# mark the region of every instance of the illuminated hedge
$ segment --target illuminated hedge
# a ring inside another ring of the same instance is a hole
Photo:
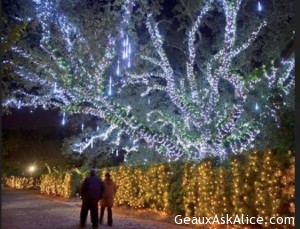
[[[290,154],[275,153],[267,152],[255,152],[231,157],[221,163],[215,158],[207,159],[197,163],[168,163],[145,166],[124,166],[102,169],[100,175],[103,180],[105,172],[110,172],[113,180],[117,183],[118,189],[115,200],[115,205],[124,205],[136,208],[147,208],[175,215],[180,214],[188,216],[212,217],[216,215],[220,217],[228,214],[232,216],[244,214],[250,217],[264,216],[266,223],[269,217],[274,217],[294,216],[295,210],[295,157]],[[69,198],[74,196],[79,190],[84,177],[80,172],[74,170],[62,174],[54,173],[41,176],[40,192],[52,195],[58,195]],[[6,186],[17,188],[25,187],[23,178],[12,177],[4,179]],[[270,228],[275,225],[263,225]]]
[[[158,165],[154,165],[149,167],[143,166],[128,167],[124,166],[107,169],[102,171],[102,178],[104,178],[104,173],[108,171],[111,173],[112,177],[116,183],[118,187],[118,191],[116,195],[115,201],[116,205],[126,205],[131,207],[140,208],[150,208],[154,210],[167,211],[169,208],[169,194],[170,184],[171,168],[169,164],[160,164]]]
[[[75,196],[79,191],[80,186],[82,181],[82,176],[78,173],[75,171],[68,171],[64,173],[56,173],[46,174],[41,176],[41,182],[40,187],[41,193],[48,194],[48,195],[61,196],[66,198],[70,198]]]
[[[39,180],[38,178],[30,177],[22,177],[10,176],[12,177],[7,177],[3,178],[3,183],[5,187],[8,187],[18,189],[39,189]]]
[[[254,152],[249,154],[234,156],[221,163],[217,160],[212,158],[195,164],[189,163],[182,163],[178,168],[178,163],[162,164],[147,167],[143,166],[128,167],[124,166],[106,169],[102,171],[102,179],[105,172],[109,171],[119,188],[115,200],[116,205],[125,205],[137,208],[149,208],[174,214],[183,214],[187,216],[205,216],[209,217],[230,215],[234,216],[242,214],[255,217],[259,216],[264,217],[267,221],[268,217],[289,216],[293,216],[295,211],[294,198],[294,157],[290,152],[282,157],[283,154],[267,152]],[[176,199],[182,201],[183,204],[176,202]],[[177,182],[175,186],[173,182]]]

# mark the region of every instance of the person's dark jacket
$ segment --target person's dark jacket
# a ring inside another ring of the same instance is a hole
[[[87,200],[100,200],[102,197],[102,195],[104,188],[103,182],[100,179],[100,178],[95,175],[90,175],[92,176],[86,177],[84,181],[81,188],[81,196]]]

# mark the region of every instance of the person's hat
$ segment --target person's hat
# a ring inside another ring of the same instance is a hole
[[[91,168],[90,170],[90,174],[91,174],[95,175],[96,173],[96,169],[95,168]]]

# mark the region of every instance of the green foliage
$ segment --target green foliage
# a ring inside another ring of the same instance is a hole
[[[72,171],[67,172],[65,176],[66,183],[65,187],[67,187],[67,189],[65,192],[66,197],[69,198],[76,196],[77,193],[80,193],[80,189],[82,182],[82,177],[80,173],[77,172],[79,171],[74,170],[70,170]]]
[[[183,195],[182,179],[183,177],[184,164],[181,162],[175,162],[170,164],[172,170],[171,175],[172,173],[170,180],[170,187],[169,204],[170,202],[169,209],[170,213],[174,215],[177,214],[184,214]]]
[[[2,34],[6,33],[5,40],[1,40],[0,47],[1,53],[0,57],[2,61],[2,59],[4,54],[19,40],[20,40],[28,24],[27,22],[23,22],[19,24],[15,24],[10,26],[6,23],[8,23],[7,19],[7,15],[3,14],[3,12],[1,12],[1,18],[0,18],[2,26],[3,24],[6,25],[1,28],[9,28],[8,29],[7,31],[2,31],[2,29],[1,30],[1,34]],[[10,66],[7,65],[3,67],[6,68],[4,69],[8,70]]]

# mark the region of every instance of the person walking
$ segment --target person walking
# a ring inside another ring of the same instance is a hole
[[[104,186],[103,182],[100,178],[96,176],[96,170],[92,168],[90,171],[90,176],[86,178],[85,179],[81,187],[81,191],[82,203],[80,215],[80,226],[83,227],[85,226],[88,213],[89,209],[90,211],[90,215],[93,228],[97,228],[98,226],[98,203],[102,196],[104,190]]]
[[[102,223],[105,209],[107,206],[107,222],[109,226],[112,226],[113,221],[112,216],[112,209],[114,201],[114,197],[117,190],[117,187],[115,183],[111,178],[111,175],[108,173],[105,174],[104,186],[104,190],[103,197],[100,202],[101,209],[100,214],[100,219],[99,221],[101,225]]]

